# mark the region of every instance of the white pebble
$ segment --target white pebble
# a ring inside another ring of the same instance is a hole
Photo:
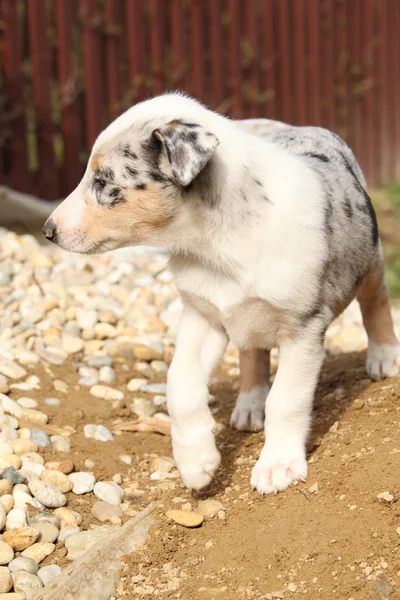
[[[72,492],[78,495],[85,494],[93,491],[96,481],[96,479],[93,473],[81,472],[69,474],[69,480],[73,483],[73,487]]]

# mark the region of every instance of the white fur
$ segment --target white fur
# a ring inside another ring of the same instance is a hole
[[[257,386],[249,392],[244,392],[239,394],[237,401],[230,420],[231,426],[238,430],[251,431],[258,431],[263,429],[265,418],[265,404],[270,388],[269,384],[264,386]]]
[[[400,345],[379,345],[369,340],[368,347],[366,369],[370,378],[377,381],[383,377],[394,377],[399,373],[400,365]]]

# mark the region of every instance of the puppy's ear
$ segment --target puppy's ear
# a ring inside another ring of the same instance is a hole
[[[160,127],[153,132],[153,137],[162,143],[165,154],[164,158],[161,162],[160,167],[168,177],[173,177],[180,185],[185,186],[189,185],[207,164],[219,142],[216,136],[199,125],[181,122],[176,120]]]

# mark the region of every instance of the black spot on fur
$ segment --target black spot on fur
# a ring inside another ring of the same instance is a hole
[[[256,185],[262,187],[263,184],[257,179],[255,177],[253,180]]]
[[[247,197],[243,189],[241,187],[240,191],[240,195],[243,201],[247,202]]]
[[[305,155],[311,158],[314,158],[321,161],[322,162],[327,163],[329,162],[329,158],[324,154],[315,153],[309,152],[305,153]]]
[[[98,174],[103,176],[106,180],[110,181],[114,181],[114,172],[112,168],[108,167],[104,167],[104,168],[98,170],[97,173]]]
[[[151,180],[158,182],[165,182],[166,180],[166,178],[160,173],[156,171],[150,171],[152,172],[148,172],[148,175]]]
[[[128,143],[122,148],[122,155],[126,158],[132,159],[133,160],[137,160],[138,158],[137,154],[131,150],[131,148]]]
[[[146,185],[145,183],[139,183],[135,185],[135,189],[138,190],[145,190],[147,186]]]
[[[183,122],[180,123],[185,127],[195,129],[193,128],[198,128],[199,126],[198,124]]]
[[[359,180],[346,156],[342,153],[340,153],[346,169],[350,174],[352,176],[355,187],[360,194],[364,197],[365,203],[363,210],[363,212],[368,213],[371,221],[372,233],[373,244],[376,245],[378,240],[378,229],[376,215],[372,203],[368,194]]]
[[[129,165],[128,164],[125,168],[126,173],[130,176],[130,177],[135,178],[137,177],[139,173],[137,169],[134,168]]]
[[[347,218],[351,219],[353,215],[353,209],[350,201],[348,197],[346,196],[345,195],[344,202],[344,211],[347,217]]]
[[[330,235],[333,233],[332,222],[333,209],[332,204],[332,198],[329,192],[326,196],[325,213],[325,228],[328,234]]]

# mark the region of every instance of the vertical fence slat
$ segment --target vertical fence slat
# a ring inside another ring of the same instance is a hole
[[[379,121],[378,129],[380,133],[379,145],[380,151],[380,184],[387,182],[390,178],[390,134],[389,111],[389,96],[390,92],[389,88],[388,69],[388,48],[387,44],[388,38],[388,22],[389,18],[387,1],[377,3],[378,15],[378,23],[380,35],[378,53],[378,62],[379,66],[378,71],[378,97],[377,114]]]
[[[384,182],[390,182],[394,180],[397,160],[396,153],[396,114],[399,110],[399,106],[396,102],[397,82],[395,77],[398,54],[396,56],[396,39],[399,37],[400,33],[396,26],[396,8],[399,5],[398,0],[387,0],[388,4],[387,9],[387,24],[388,34],[384,41],[386,48],[386,59],[385,68],[388,74],[386,85],[386,89],[388,108],[388,125],[387,138],[389,146],[387,154],[388,160],[387,170],[385,174]]]
[[[134,103],[144,99],[146,95],[146,89],[147,81],[144,80],[146,75],[145,44],[144,37],[145,29],[144,25],[145,21],[145,14],[143,0],[128,0],[125,2],[126,12],[127,34],[127,41],[129,65],[129,80],[131,91],[131,96]]]
[[[272,119],[277,118],[277,105],[276,69],[276,55],[275,38],[274,15],[274,0],[264,0],[261,4],[261,20],[262,26],[261,41],[261,45],[263,60],[262,59],[263,81],[263,88],[265,91],[265,116]],[[260,116],[264,116],[262,113]]]
[[[394,179],[400,182],[400,37],[399,33],[400,29],[400,5],[397,1],[395,4],[394,29],[396,33],[393,40],[394,48],[394,56],[395,60],[393,80],[396,90],[396,94],[395,107],[396,105],[394,130],[395,142],[395,148],[394,152],[395,158],[395,166]]]
[[[248,54],[246,58],[249,64],[246,70],[245,79],[245,89],[247,104],[247,117],[258,117],[259,109],[259,92],[258,69],[259,62],[258,57],[257,22],[257,3],[246,2],[244,7],[245,13],[245,41],[246,45],[243,50]]]
[[[223,81],[223,72],[222,68],[223,64],[222,45],[221,6],[221,0],[215,0],[210,3],[210,25],[211,69],[211,95],[213,108],[217,110],[224,100]]]
[[[306,98],[305,75],[305,28],[306,24],[305,19],[305,12],[306,8],[304,0],[297,0],[292,4],[293,14],[293,48],[294,52],[293,59],[293,82],[295,91],[294,114],[294,120],[297,125],[306,125]]]
[[[60,94],[61,116],[61,129],[63,137],[64,155],[63,173],[65,182],[62,190],[63,194],[71,192],[78,183],[83,173],[83,166],[80,162],[80,153],[82,149],[82,129],[81,114],[78,97],[79,91],[77,87],[77,76],[71,50],[74,46],[73,34],[74,18],[74,11],[73,4],[62,0],[56,0],[55,7],[56,30],[58,47],[57,60]]]
[[[24,81],[20,29],[18,21],[17,3],[6,0],[0,0],[0,16],[2,24],[1,38],[2,48],[2,65],[4,89],[4,112],[0,119],[4,130],[0,132],[0,151],[4,160],[5,154],[3,144],[7,144],[9,164],[3,164],[3,168],[8,167],[7,182],[10,186],[23,192],[32,192],[32,178],[28,169],[27,154],[27,135],[24,100]],[[6,173],[2,176],[6,178]]]
[[[374,23],[373,6],[374,0],[363,0],[363,4],[361,16],[361,54],[362,76],[361,84],[363,92],[361,106],[361,118],[363,130],[364,162],[364,166],[367,179],[369,185],[376,185],[376,162],[375,158],[376,148],[374,141],[374,125],[373,121],[374,103],[374,98],[376,83],[374,77],[374,69],[373,67],[376,54],[376,40],[374,34],[373,21]]]
[[[361,11],[360,0],[355,0],[347,4],[347,43],[349,59],[348,62],[348,97],[347,101],[348,107],[348,121],[349,141],[354,153],[362,168],[365,168],[366,163],[364,149],[361,140],[362,133],[361,112],[362,93],[361,82],[362,73],[361,56]]]
[[[204,100],[205,89],[204,82],[205,84],[204,64],[205,52],[203,47],[204,41],[204,16],[202,8],[203,0],[191,0],[190,9],[190,29],[191,49],[192,67],[193,75],[192,92],[195,97],[200,100]]]
[[[27,4],[28,21],[34,101],[39,167],[37,174],[37,194],[43,198],[56,198],[60,195],[59,188],[59,180],[55,162],[54,145],[55,128],[52,119],[52,92],[51,53],[48,32],[48,20],[46,8],[46,4],[40,0],[30,0]]]
[[[290,48],[291,34],[290,27],[289,0],[279,0],[276,6],[277,10],[277,25],[278,47],[278,88],[279,98],[278,102],[279,118],[284,121],[290,123],[292,122],[292,108],[291,71]]]
[[[122,49],[122,36],[121,7],[120,3],[113,0],[105,0],[104,8],[105,12],[106,42],[106,62],[107,82],[108,100],[110,115],[111,119],[115,119],[121,111],[122,91],[121,65],[123,60]]]
[[[321,48],[322,89],[321,100],[321,112],[324,125],[331,130],[335,130],[335,99],[334,76],[333,36],[334,16],[334,11],[333,0],[326,0],[321,6],[321,37],[322,41]]]
[[[103,108],[104,104],[103,87],[103,76],[104,66],[102,58],[102,37],[101,32],[102,18],[96,0],[80,0],[80,15],[82,26],[82,42],[84,77],[85,103],[86,107],[86,131],[88,148],[92,146],[103,125]]]
[[[308,33],[307,38],[307,58],[306,62],[307,100],[307,122],[311,125],[321,125],[321,92],[320,71],[321,67],[320,46],[320,0],[307,0],[306,4]]]
[[[241,59],[239,42],[240,38],[239,15],[239,11],[238,0],[229,0],[227,5],[229,17],[229,40],[228,44],[229,50],[229,60],[230,94],[231,114],[236,118],[241,118],[243,115],[243,105],[241,89],[242,79]]]
[[[349,127],[349,103],[348,105],[349,93],[348,68],[349,59],[347,43],[347,9],[346,0],[335,0],[334,29],[334,52],[335,56],[334,71],[334,85],[336,108],[336,122],[335,126],[338,133],[352,145],[352,131]],[[353,2],[351,2],[352,7],[353,9]]]
[[[151,28],[150,32],[151,50],[151,56],[153,79],[153,91],[154,95],[158,95],[165,91],[164,67],[163,63],[164,53],[164,46],[165,42],[164,38],[163,5],[162,0],[150,0],[150,6]]]
[[[173,86],[175,89],[182,90],[186,87],[186,73],[187,69],[186,65],[187,59],[185,52],[184,28],[183,9],[182,0],[172,0],[171,11],[172,50],[173,52]]]

